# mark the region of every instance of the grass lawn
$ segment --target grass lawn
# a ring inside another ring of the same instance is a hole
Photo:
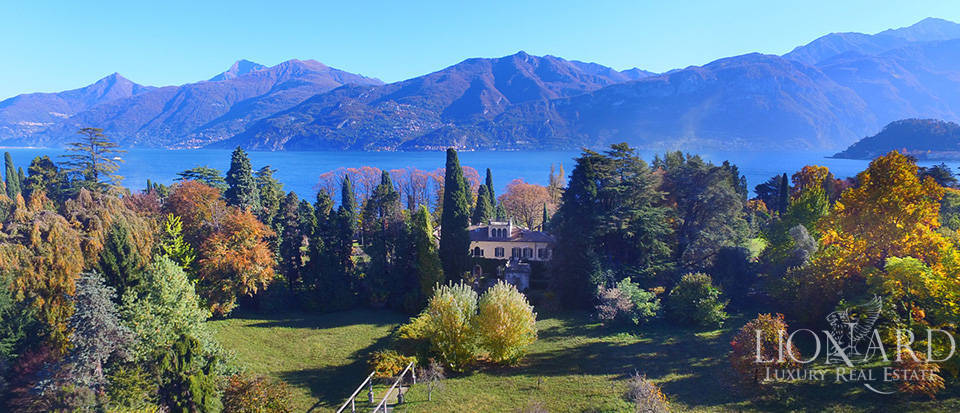
[[[742,318],[729,319],[728,328],[712,331],[699,331],[663,325],[649,326],[634,334],[606,330],[582,314],[568,313],[542,317],[538,323],[540,338],[530,349],[529,355],[519,366],[483,368],[463,375],[450,375],[444,387],[434,392],[432,401],[427,403],[424,385],[412,387],[402,411],[415,412],[490,411],[513,411],[537,401],[551,411],[630,411],[631,406],[622,399],[625,379],[635,371],[643,373],[660,385],[677,411],[830,411],[845,412],[890,411],[960,411],[960,392],[955,385],[933,402],[921,397],[881,396],[868,391],[859,384],[794,384],[780,387],[765,397],[752,397],[734,389],[726,356],[734,329],[746,321]],[[291,315],[269,318],[239,318],[210,322],[224,346],[236,352],[239,361],[251,370],[284,380],[293,385],[297,410],[329,411],[337,408],[368,373],[366,362],[368,354],[387,345],[389,332],[405,318],[390,312],[352,311],[325,315]]]

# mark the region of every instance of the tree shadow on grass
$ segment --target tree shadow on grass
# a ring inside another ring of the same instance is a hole
[[[248,325],[252,327],[270,328],[325,329],[358,325],[370,325],[379,327],[397,324],[405,322],[408,318],[402,314],[381,310],[351,310],[349,311],[337,312],[318,315],[314,313],[259,314],[255,313],[241,315],[233,318],[243,319],[265,320]]]
[[[279,377],[290,385],[309,389],[311,396],[318,401],[309,411],[315,411],[318,407],[338,408],[367,376],[370,372],[367,362],[373,352],[385,349],[392,339],[389,335],[378,339],[372,344],[362,349],[357,350],[347,357],[348,362],[346,364],[299,370],[286,371],[278,373]],[[365,397],[358,397],[358,400],[365,400]],[[367,394],[362,390],[361,396]]]

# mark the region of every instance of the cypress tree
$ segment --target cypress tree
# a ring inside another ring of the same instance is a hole
[[[11,199],[16,199],[16,195],[21,193],[21,189],[20,185],[19,176],[13,163],[11,155],[9,152],[5,152],[4,156],[5,170],[6,192],[7,196]]]
[[[472,217],[472,223],[475,225],[481,224],[493,218],[494,212],[489,197],[489,191],[485,184],[481,184],[478,189],[478,193],[475,208]]]
[[[20,185],[21,193],[22,193],[23,186],[26,181],[26,177],[24,172],[22,168],[18,167],[17,169],[18,183]]]
[[[494,188],[492,175],[491,171],[488,167],[486,170],[485,183],[488,193],[489,207],[491,211],[495,210],[497,205],[497,200]]]
[[[434,287],[438,284],[443,282],[443,270],[434,240],[431,218],[426,206],[421,205],[419,209],[415,212],[413,217],[412,234],[415,247],[417,275],[420,287],[421,296],[420,305],[424,305],[432,293]]]
[[[448,280],[459,280],[470,268],[470,259],[468,253],[470,240],[468,230],[470,215],[468,199],[469,199],[469,187],[465,179],[455,150],[451,148],[447,150],[443,202],[441,220],[439,253],[445,275]]]
[[[228,186],[226,191],[224,197],[228,205],[237,206],[241,208],[251,208],[257,210],[259,202],[258,189],[252,171],[251,163],[245,151],[238,146],[232,153],[230,169],[228,171],[225,180]]]
[[[543,205],[543,213],[540,231],[545,231],[546,229],[549,217],[548,214],[547,205],[545,202]]]
[[[358,207],[355,194],[349,176],[344,176],[341,188],[341,204],[340,208],[341,214],[350,219],[348,221],[350,232],[355,233],[357,229],[357,221]]]
[[[789,205],[789,182],[787,174],[783,173],[781,177],[780,183],[780,187],[778,193],[778,210],[781,215],[786,213],[787,209]]]

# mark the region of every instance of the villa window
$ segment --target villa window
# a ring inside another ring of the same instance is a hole
[[[473,255],[476,257],[483,257],[483,250],[479,247],[475,247],[473,251]]]
[[[517,247],[515,247],[511,249],[511,257],[514,258],[521,258],[522,256],[522,249]]]
[[[505,251],[503,247],[496,247],[495,250],[495,257],[504,257],[505,255]]]
[[[537,254],[539,259],[548,259],[550,254],[549,250],[545,248],[539,248]]]
[[[533,249],[531,248],[524,248],[523,251],[523,257],[526,258],[532,258],[533,256]]]

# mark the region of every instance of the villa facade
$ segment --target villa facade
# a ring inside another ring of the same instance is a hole
[[[554,237],[542,231],[536,231],[518,227],[511,221],[491,221],[484,225],[477,225],[469,227],[470,241],[470,253],[472,257],[500,260],[527,261],[548,261],[552,259],[554,242]]]

